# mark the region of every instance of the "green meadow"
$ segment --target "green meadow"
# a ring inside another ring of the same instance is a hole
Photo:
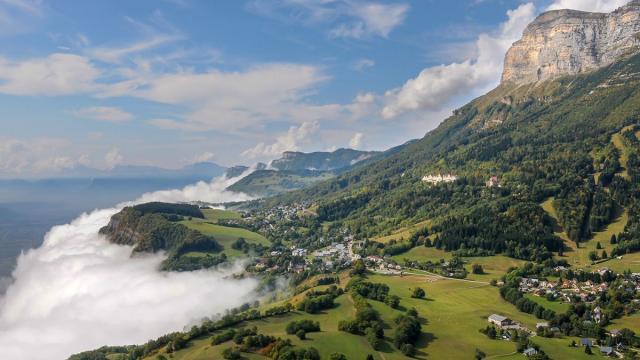
[[[395,310],[380,302],[369,300],[373,307],[378,310],[388,327],[385,331],[386,342],[380,351],[373,350],[364,337],[337,331],[338,321],[354,317],[354,308],[349,295],[345,294],[336,299],[337,307],[319,314],[312,315],[296,311],[288,314],[245,323],[241,326],[256,326],[259,332],[289,339],[297,346],[315,346],[324,360],[333,352],[343,353],[351,360],[363,359],[370,353],[377,360],[408,359],[394,348],[391,340],[393,336],[393,319],[407,308],[415,307],[423,320],[423,335],[417,344],[417,359],[435,359],[438,354],[447,354],[447,359],[472,359],[476,349],[480,349],[487,354],[487,358],[522,359],[523,355],[515,352],[515,343],[501,340],[491,340],[478,331],[487,326],[487,317],[493,313],[498,313],[509,317],[532,329],[539,320],[533,316],[519,311],[500,297],[498,289],[487,284],[461,280],[443,279],[431,276],[399,276],[369,275],[369,281],[389,284],[390,293],[401,297],[401,309]],[[209,336],[191,342],[188,347],[173,354],[172,359],[189,360],[221,359],[222,350],[233,345],[232,341],[211,347]],[[532,340],[554,359],[591,359],[595,357],[584,354],[583,349],[567,347],[569,343],[578,338],[566,338],[548,339],[534,336]],[[300,340],[294,336],[286,334],[285,327],[289,321],[308,319],[320,322],[321,332],[308,334],[308,340]],[[422,300],[410,298],[412,288],[421,286],[427,292],[427,298]],[[242,354],[247,359],[267,359],[257,354]],[[155,359],[155,354],[148,359]]]
[[[183,220],[180,223],[194,230],[196,230],[206,235],[213,236],[224,248],[224,253],[229,257],[234,257],[243,256],[242,252],[231,248],[231,244],[240,238],[244,238],[247,242],[256,244],[269,245],[269,241],[263,236],[255,232],[241,228],[228,226],[218,225],[218,220],[224,220],[241,219],[241,214],[234,211],[214,209],[203,209],[205,219],[201,219],[193,218],[189,220]],[[203,255],[206,253],[192,252],[186,255],[193,256]]]

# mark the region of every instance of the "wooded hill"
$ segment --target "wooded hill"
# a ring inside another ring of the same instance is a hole
[[[430,219],[439,233],[439,246],[448,250],[465,249],[487,250],[523,258],[539,260],[560,249],[561,243],[552,230],[553,221],[538,205],[547,198],[555,197],[554,203],[560,222],[570,239],[579,243],[610,222],[614,214],[626,207],[630,217],[623,240],[638,242],[640,147],[637,135],[640,118],[640,56],[636,55],[622,60],[608,67],[583,75],[563,77],[552,81],[520,86],[505,84],[457,110],[437,128],[422,138],[377,161],[355,166],[353,170],[305,189],[262,201],[260,205],[265,207],[309,200],[317,205],[317,221],[348,227],[357,237],[368,238],[388,234],[393,230]],[[458,178],[455,182],[434,185],[421,180],[425,175],[452,174]],[[497,185],[489,188],[486,182],[495,175]],[[636,248],[627,242],[619,247]]]

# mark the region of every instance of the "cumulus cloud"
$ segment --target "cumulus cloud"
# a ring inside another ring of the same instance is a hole
[[[71,54],[55,53],[43,58],[38,58],[21,61],[14,61],[0,57],[0,93],[15,95],[41,95],[52,96],[94,92],[98,89],[96,82],[101,73],[88,59],[82,56]]]
[[[353,135],[349,141],[349,147],[355,149],[359,148],[361,146],[362,142],[364,136],[363,133],[358,132]]]
[[[275,142],[275,143],[268,145],[262,142],[257,144],[256,146],[243,152],[242,156],[252,159],[262,159],[271,158],[279,156],[286,151],[296,151],[300,150],[300,146],[304,143],[319,130],[319,124],[316,122],[306,122],[297,127],[295,126],[290,127],[287,133],[278,137]]]
[[[500,30],[495,34],[481,34],[476,41],[477,57],[461,62],[427,68],[421,71],[417,77],[407,81],[402,87],[390,90],[385,94],[386,102],[381,114],[385,119],[391,119],[408,112],[419,110],[437,110],[445,106],[453,99],[458,96],[480,91],[496,85],[502,72],[504,55],[513,42],[520,37],[525,27],[533,20],[536,13],[533,3],[527,3],[507,12],[508,20],[500,25]]]
[[[347,2],[348,6],[347,13],[351,15],[355,20],[351,23],[345,24],[341,24],[331,30],[330,35],[336,37],[344,37],[361,38],[372,35],[375,35],[386,38],[392,30],[403,23],[410,7],[406,4],[393,4],[371,3]]]
[[[150,120],[152,124],[162,128],[194,130],[233,130],[255,125],[265,120],[292,119],[299,113],[306,113],[310,116],[319,116],[326,108],[318,107],[304,103],[304,99],[310,89],[328,78],[315,66],[292,64],[269,64],[251,68],[245,71],[234,72],[212,71],[203,73],[185,72],[161,75],[148,80],[143,88],[131,90],[129,95],[167,104],[184,106],[192,110],[182,119],[163,118]]]
[[[66,153],[69,143],[63,139],[51,138],[37,138],[26,140],[22,140],[11,138],[0,138],[0,175],[9,177],[22,176],[33,176],[43,172],[54,173],[71,168],[79,163],[83,162],[82,158],[78,159]]]
[[[120,153],[119,149],[115,148],[111,150],[105,155],[105,162],[106,166],[108,169],[112,169],[123,162],[124,158],[123,157]]]
[[[592,12],[610,12],[624,5],[631,0],[556,0],[549,6],[548,6],[547,10],[570,9]]]
[[[73,113],[76,117],[87,118],[111,122],[125,122],[130,120],[134,117],[132,114],[121,109],[117,107],[96,106],[94,107],[88,107],[74,110]]]
[[[157,270],[165,255],[160,253],[131,257],[132,247],[111,244],[98,232],[121,207],[99,210],[81,216],[69,224],[54,227],[46,235],[42,246],[28,251],[20,256],[5,294],[0,299],[0,347],[5,358],[38,360],[66,358],[72,353],[99,347],[105,344],[122,344],[141,343],[166,333],[177,331],[206,317],[214,317],[228,309],[253,300],[257,283],[254,279],[236,280],[228,276],[241,268],[221,269],[179,273],[162,273]],[[223,190],[233,179],[204,184],[198,184],[179,190],[147,194],[133,203],[149,201],[178,201],[201,200],[215,202],[246,199],[248,197]]]

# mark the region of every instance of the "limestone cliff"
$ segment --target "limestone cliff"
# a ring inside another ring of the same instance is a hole
[[[526,28],[521,39],[513,44],[506,54],[502,81],[523,84],[551,79],[563,75],[576,74],[596,69],[608,65],[623,56],[638,52],[640,48],[640,0],[635,0],[611,13],[593,13],[571,10],[557,10],[543,13]]]

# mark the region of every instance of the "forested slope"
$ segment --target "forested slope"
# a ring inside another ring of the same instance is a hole
[[[307,200],[317,204],[318,221],[328,221],[345,225],[362,238],[375,236],[427,219],[433,219],[440,236],[439,245],[449,250],[465,247],[499,252],[512,250],[523,245],[520,235],[525,234],[526,244],[536,244],[527,253],[545,250],[559,251],[558,241],[549,230],[551,221],[538,204],[553,195],[560,220],[569,237],[576,242],[587,240],[591,233],[604,227],[621,207],[629,208],[631,219],[637,219],[637,195],[638,143],[636,135],[640,112],[640,56],[636,55],[589,74],[564,77],[556,80],[516,87],[507,83],[455,111],[453,115],[423,138],[407,145],[396,153],[375,162],[360,166],[335,178],[306,189],[264,201],[263,206]],[[452,174],[459,179],[452,183],[430,184],[422,181],[424,175]],[[622,155],[612,140],[615,136],[624,142],[626,170],[621,167]],[[497,176],[497,186],[487,187],[486,181]],[[519,216],[526,213],[536,221]]]

